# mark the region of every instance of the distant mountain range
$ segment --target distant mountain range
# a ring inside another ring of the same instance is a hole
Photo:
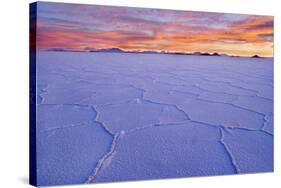
[[[117,48],[111,48],[107,49],[86,49],[86,51],[91,52],[103,52],[120,53],[135,53],[152,54],[165,54],[182,55],[195,55],[212,56],[221,56],[221,54],[215,53],[212,54],[208,53],[203,53],[199,52],[191,53],[179,52],[175,52],[155,51],[125,51],[121,49]]]
[[[48,51],[63,51],[80,52],[102,52],[119,53],[134,53],[151,54],[162,54],[179,55],[190,55],[207,56],[227,56],[229,55],[222,54],[216,53],[218,52],[213,53],[199,52],[190,53],[182,52],[176,52],[154,51],[125,51],[119,48],[115,48],[99,49],[87,48],[84,50],[71,50],[60,48],[50,48],[52,49],[48,49]],[[251,57],[254,58],[263,58],[257,55],[255,55]],[[229,56],[232,57],[241,57],[239,56]]]

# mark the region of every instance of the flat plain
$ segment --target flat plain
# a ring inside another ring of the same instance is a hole
[[[266,172],[273,172],[273,58],[256,58],[217,56],[176,55],[130,53],[76,52],[62,52],[40,51],[37,54],[37,170],[38,185],[85,183],[167,178],[245,173]]]

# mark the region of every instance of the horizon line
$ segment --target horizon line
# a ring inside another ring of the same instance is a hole
[[[168,51],[148,50],[142,50],[144,51],[136,50],[126,50],[121,48],[115,47],[111,48],[99,48],[101,49],[95,48],[75,49],[57,48],[37,49],[35,50],[41,51],[45,51],[64,52],[83,52],[96,53],[100,52],[109,53],[147,53],[145,54],[152,53],[157,54],[176,55],[192,55],[211,56],[220,56],[235,57],[239,57],[258,58],[274,58],[274,56],[263,56],[256,54],[251,55],[249,56],[237,55],[233,55],[224,53],[216,52],[211,53],[203,51],[198,51],[190,52],[192,51],[187,52],[179,51]],[[109,51],[111,50],[117,50],[115,51]]]

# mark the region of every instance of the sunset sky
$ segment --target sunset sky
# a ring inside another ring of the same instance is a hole
[[[87,5],[55,3],[45,3],[41,2],[37,4],[37,48],[41,49],[62,48],[68,50],[77,50],[119,48],[128,51],[148,51],[185,52],[205,52],[212,53],[216,52],[229,55],[250,56],[256,55],[273,57],[273,17],[269,16],[258,16],[235,14],[216,13],[151,9],[119,7]]]

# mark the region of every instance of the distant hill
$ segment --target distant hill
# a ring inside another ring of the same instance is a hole
[[[252,58],[261,58],[261,57],[257,55],[253,55],[255,56],[252,56]]]
[[[49,51],[63,52],[84,52],[81,50],[75,50],[60,48],[51,48],[46,51]]]
[[[68,51],[62,48],[51,48],[47,50],[50,51]]]
[[[221,56],[221,55],[215,52],[215,53],[212,54],[212,56]]]
[[[174,52],[154,51],[125,51],[121,49],[117,48],[110,48],[106,49],[85,49],[86,51],[91,52],[103,52],[120,53],[134,53],[151,54],[163,54],[180,55],[194,55],[211,56],[221,56],[220,54],[215,52],[215,53],[212,54],[208,53],[195,52],[195,53],[178,52]]]
[[[112,48],[100,49],[90,48],[86,48],[83,50],[72,50],[61,48],[51,48],[47,50],[50,51],[57,51],[64,52],[62,51],[69,52],[100,52],[119,53],[133,53],[152,54],[160,54],[179,55],[188,55],[207,56],[219,56],[238,57],[242,57],[240,56],[228,55],[224,54],[220,54],[216,52],[212,53],[202,52],[196,52],[192,53],[182,52],[175,52],[157,51],[126,51],[119,48]],[[251,56],[251,58],[264,58],[258,55],[253,55],[255,56]]]
[[[210,53],[194,52],[196,53],[191,54],[193,55],[197,55],[206,56],[220,56],[222,55],[216,52],[212,54]]]
[[[118,53],[122,52],[123,53],[127,51],[124,51],[118,48],[109,48],[107,49],[90,49],[87,51],[92,52],[109,52]]]

